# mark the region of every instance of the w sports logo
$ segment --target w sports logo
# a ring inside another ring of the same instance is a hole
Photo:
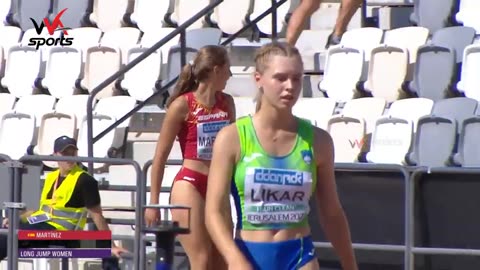
[[[62,35],[58,38],[50,37],[46,38],[40,37],[32,37],[29,41],[28,46],[34,46],[38,50],[40,46],[59,46],[57,45],[65,46],[69,46],[73,44],[73,38],[69,38],[64,36],[68,36],[68,30],[72,28],[65,27],[61,19],[62,15],[64,14],[67,9],[65,8],[59,12],[51,22],[48,18],[44,18],[39,25],[33,18],[30,18],[33,24],[37,34],[40,36],[42,33],[44,28],[46,27],[50,36],[53,36],[56,31],[62,31]]]

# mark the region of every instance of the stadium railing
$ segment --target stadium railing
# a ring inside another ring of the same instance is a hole
[[[151,101],[156,97],[165,93],[172,86],[173,86],[178,78],[177,76],[164,84],[161,89],[145,100],[136,105],[133,109],[97,135],[93,137],[93,105],[94,97],[102,90],[157,50],[166,43],[179,34],[180,34],[180,44],[181,48],[185,48],[186,44],[185,39],[185,32],[188,27],[196,21],[210,12],[216,7],[224,1],[222,0],[216,0],[207,6],[178,27],[173,31],[125,66],[94,88],[89,96],[87,104],[87,138],[88,142],[87,147],[88,153],[88,157],[93,157],[93,144],[100,139]],[[261,14],[256,18],[250,21],[241,29],[236,33],[227,38],[221,45],[227,45],[245,31],[270,14],[272,14],[272,40],[277,40],[277,23],[276,16],[277,8],[284,4],[288,0],[279,0],[281,1],[272,0],[272,6]],[[181,62],[182,66],[186,64],[185,50],[182,50]],[[89,162],[88,167],[89,172],[93,174],[93,163]]]

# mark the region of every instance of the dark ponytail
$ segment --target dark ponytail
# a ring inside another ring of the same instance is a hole
[[[198,52],[192,64],[188,64],[183,67],[173,93],[169,98],[166,104],[167,109],[173,101],[178,97],[186,93],[194,91],[198,88],[199,83],[207,80],[210,74],[214,69],[215,66],[222,66],[228,63],[228,54],[225,48],[221,46],[207,45],[209,46],[202,47]]]
[[[173,101],[178,97],[186,93],[193,91],[197,88],[198,84],[198,83],[195,77],[195,73],[194,66],[191,64],[186,64],[182,69],[181,73],[180,73],[178,81],[172,94],[169,98],[166,104],[167,109]]]

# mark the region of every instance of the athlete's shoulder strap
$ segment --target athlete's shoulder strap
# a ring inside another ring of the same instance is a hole
[[[239,118],[238,118],[235,123],[237,130],[239,138],[241,155],[240,156],[242,157],[249,152],[249,146],[252,142],[254,138],[252,138],[252,133],[253,129],[252,120],[250,116],[244,116]]]
[[[313,151],[314,139],[314,127],[310,121],[306,119],[297,117],[299,125],[299,135],[304,143],[308,144],[309,148]]]

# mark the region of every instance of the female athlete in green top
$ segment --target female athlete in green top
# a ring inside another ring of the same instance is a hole
[[[298,50],[288,45],[274,43],[265,45],[257,52],[255,79],[260,92],[257,102],[257,113],[252,117],[248,116],[240,119],[235,123],[222,129],[216,138],[209,175],[206,205],[206,218],[207,228],[215,244],[227,261],[228,269],[249,270],[318,270],[319,266],[314,254],[314,248],[308,223],[309,201],[312,194],[316,196],[323,228],[339,256],[344,270],[357,270],[355,258],[352,248],[348,224],[337,195],[334,174],[334,150],[332,140],[328,133],[293,115],[292,109],[300,94],[302,87],[303,65]],[[235,200],[238,215],[236,240],[232,238],[222,214],[224,207],[228,202],[230,189]]]

